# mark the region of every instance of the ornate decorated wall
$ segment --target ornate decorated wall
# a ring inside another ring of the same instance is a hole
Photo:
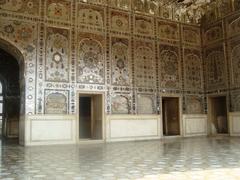
[[[211,19],[214,17],[206,17],[208,23],[205,22],[202,26],[203,47],[204,55],[203,61],[204,65],[204,75],[205,79],[206,95],[227,95],[228,103],[228,108],[230,112],[239,112],[240,108],[239,104],[240,100],[240,51],[240,14],[238,10],[236,12],[228,14],[218,20]],[[237,0],[235,3],[235,8],[239,8],[239,3]]]
[[[21,114],[32,115],[55,115],[59,117],[65,115],[74,115],[70,119],[74,121],[77,114],[78,92],[100,92],[105,94],[105,115],[126,114],[143,116],[141,115],[161,114],[161,96],[177,96],[181,98],[181,112],[187,116],[191,115],[194,117],[207,112],[206,96],[223,94],[228,96],[228,106],[230,111],[240,111],[240,32],[239,0],[217,0],[206,6],[201,6],[192,11],[194,4],[186,5],[166,4],[166,0],[40,0],[2,0],[0,4],[0,47],[14,56],[19,61],[21,74],[20,80],[21,98],[21,104],[26,104],[21,110]],[[20,123],[20,128],[30,130],[25,133],[31,133],[31,122],[24,126]],[[202,9],[205,13],[201,25],[197,24],[202,16]],[[194,121],[189,117],[187,123],[195,127]],[[25,117],[21,117],[23,123],[25,121]]]
[[[25,109],[27,114],[76,114],[77,90],[106,92],[105,108],[106,114],[156,114],[159,109],[161,96],[168,95],[177,95],[183,97],[183,112],[191,114],[204,113],[204,94],[201,38],[199,25],[183,23],[186,20],[176,21],[170,9],[158,13],[152,4],[148,9],[142,9],[140,1],[133,1],[135,8],[131,8],[129,1],[120,0],[106,2],[102,0],[82,1],[59,0],[25,1],[20,0],[16,1],[0,1],[0,38],[10,43],[21,51],[24,57],[25,86],[26,94]],[[222,47],[216,47],[217,51],[214,55],[209,54],[209,60],[216,54],[222,58]],[[215,75],[210,75],[209,82],[214,81]],[[210,64],[219,63],[217,60],[212,60]],[[225,73],[221,66],[218,73]],[[223,85],[219,79],[218,85]]]

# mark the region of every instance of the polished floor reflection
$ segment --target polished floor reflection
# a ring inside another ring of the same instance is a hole
[[[216,137],[218,138],[195,138],[157,141],[131,142],[104,144],[53,146],[29,147],[24,147],[13,145],[2,145],[1,152],[0,179],[9,179],[24,180],[37,179],[58,180],[85,179],[89,180],[96,179],[166,179],[170,180],[189,179],[215,179],[222,180],[240,179],[240,138]]]

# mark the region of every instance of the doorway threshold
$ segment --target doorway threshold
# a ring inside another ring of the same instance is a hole
[[[221,137],[223,136],[226,137],[231,135],[227,133],[228,134],[220,133],[218,134],[213,134],[209,136],[212,137]]]
[[[103,143],[106,141],[102,140],[90,139],[79,139],[78,144],[94,144]]]
[[[184,136],[178,135],[173,135],[171,136],[162,136],[163,139],[169,139],[182,138]]]

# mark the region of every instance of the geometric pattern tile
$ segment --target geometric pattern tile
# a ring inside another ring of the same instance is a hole
[[[87,179],[95,180],[105,179],[147,179],[151,180],[160,179],[168,180],[171,179],[184,180],[188,179],[225,180],[239,179],[240,175],[240,139],[224,137],[218,137],[216,138],[203,138],[166,140],[158,141],[126,142],[107,144],[74,145],[39,147],[30,147],[26,148],[18,145],[2,145],[1,152],[1,166],[0,179],[16,180],[39,179],[74,180]]]

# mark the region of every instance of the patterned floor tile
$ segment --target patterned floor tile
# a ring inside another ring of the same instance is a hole
[[[189,179],[196,180],[225,180],[240,179],[240,139],[236,138],[220,137],[215,138],[194,138],[170,140],[131,142],[127,142],[104,144],[53,146],[23,147],[16,145],[2,145],[0,152],[1,161],[0,162],[0,179],[11,180],[31,180],[35,179],[58,180],[111,180],[144,179],[185,180]]]

